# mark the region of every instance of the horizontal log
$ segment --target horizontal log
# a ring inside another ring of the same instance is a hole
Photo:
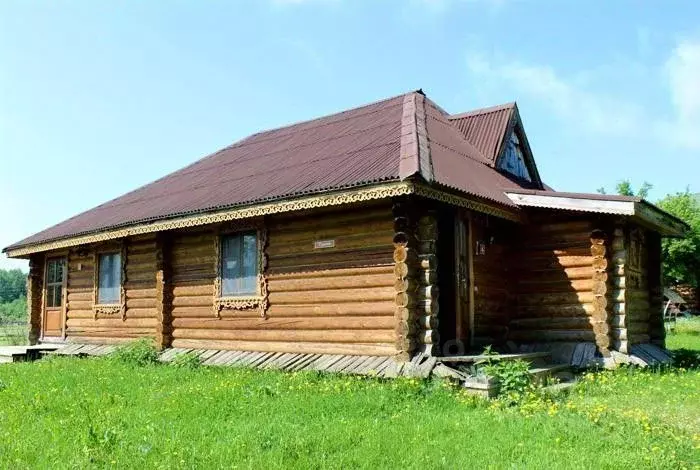
[[[374,207],[367,206],[353,210],[335,210],[331,212],[321,214],[316,210],[307,217],[301,218],[290,215],[278,216],[266,221],[271,237],[283,234],[290,234],[296,231],[306,232],[311,231],[322,231],[329,228],[346,227],[360,225],[371,220],[382,220],[393,221],[393,217],[390,206],[385,204]]]
[[[629,324],[628,322],[627,328],[630,333],[641,333],[648,334],[650,329],[650,325],[648,321],[637,321],[637,319],[630,319]]]
[[[518,318],[511,321],[510,324],[511,329],[518,330],[524,329],[545,330],[549,330],[592,329],[592,323],[590,317],[584,316],[562,317],[564,316],[552,316],[546,317],[527,318]]]
[[[275,352],[309,354],[336,354],[382,356],[393,356],[399,352],[393,344],[380,344],[368,345],[358,344],[291,342],[229,341],[196,340],[174,339],[172,343],[174,348],[235,350],[244,351]]]
[[[137,273],[127,271],[127,275],[126,279],[133,282],[146,281],[151,281],[155,282],[155,270],[144,272],[135,272]]]
[[[157,312],[155,308],[131,308],[126,310],[126,316],[129,318],[140,318],[153,317],[157,317]]]
[[[340,303],[347,302],[378,301],[392,299],[395,293],[393,286],[388,287],[370,288],[342,289],[333,289],[298,292],[270,292],[269,297],[270,304],[282,304],[329,303],[336,302]]]
[[[515,330],[509,332],[508,339],[515,341],[532,342],[562,341],[581,342],[595,341],[595,335],[593,331],[589,330]]]
[[[86,344],[101,344],[105,345],[120,344],[131,342],[136,338],[130,337],[108,337],[71,335],[67,335],[67,340],[69,343]]]
[[[67,309],[70,310],[91,310],[94,304],[93,300],[91,299],[88,301],[69,301],[67,305]]]
[[[69,290],[68,291],[67,298],[68,302],[85,302],[83,301],[92,302],[93,300],[93,294],[92,290],[80,291]]]
[[[585,292],[590,292],[597,283],[591,279],[566,280],[546,282],[538,282],[534,279],[530,279],[528,283],[522,281],[518,283],[518,292],[525,294],[530,293],[541,294],[548,293]]]
[[[214,317],[204,318],[174,318],[172,325],[176,328],[194,329],[239,330],[325,330],[334,329],[338,330],[391,329],[395,327],[395,319],[391,316],[359,316],[347,317],[336,316],[334,317],[310,317],[280,318],[235,318],[219,319]]]
[[[628,341],[630,345],[635,344],[640,344],[649,343],[651,339],[651,338],[649,334],[634,334],[628,333]]]
[[[213,296],[208,296],[187,296],[183,297],[179,296],[175,296],[172,300],[172,306],[177,307],[185,306],[192,307],[205,307],[212,306],[214,301]]]
[[[573,303],[569,304],[565,304],[547,305],[543,304],[537,305],[517,305],[518,318],[545,317],[571,317],[576,316],[587,317],[594,313],[595,307],[590,303]]]
[[[323,276],[316,278],[310,277],[299,279],[272,279],[268,280],[268,292],[292,292],[335,289],[362,288],[387,287],[394,285],[395,277],[390,273],[381,273],[379,274],[358,274],[350,276]]]
[[[113,327],[67,327],[66,332],[68,337],[78,335],[88,337],[112,337],[135,338],[146,336],[151,336],[155,334],[155,328],[135,328]]]
[[[97,319],[73,318],[69,317],[66,322],[66,327],[105,327],[128,328],[155,328],[159,323],[156,318],[128,318],[124,319],[118,318],[101,318]]]
[[[392,343],[395,339],[394,329],[378,330],[248,330],[191,329],[179,328],[174,328],[172,335],[176,339],[199,339],[249,341],[312,342],[345,343]]]
[[[549,223],[545,223],[534,225],[528,227],[528,232],[535,234],[545,234],[561,232],[568,233],[574,232],[575,233],[590,233],[593,228],[591,220],[574,220],[572,221]]]
[[[211,305],[204,307],[192,307],[188,306],[178,307],[173,307],[171,311],[172,318],[197,318],[216,317],[213,304],[213,299]],[[259,317],[259,314],[256,308],[256,313],[253,315]]]
[[[67,318],[94,318],[95,315],[93,310],[92,309],[88,310],[72,310],[68,309],[66,314]]]
[[[269,281],[301,279],[309,279],[326,277],[330,278],[337,277],[350,277],[358,275],[393,274],[393,265],[384,265],[382,266],[368,266],[349,268],[342,268],[327,270],[316,270],[293,273],[282,274],[278,273],[271,273],[267,276]]]
[[[575,292],[538,293],[520,294],[517,295],[518,305],[528,306],[531,305],[564,305],[593,303],[595,299],[595,295],[591,292]]]
[[[156,297],[156,288],[132,288],[130,289],[125,289],[125,292],[127,300],[132,299],[150,299]]]
[[[305,237],[293,242],[291,241],[286,242],[278,240],[271,240],[266,252],[270,256],[323,252],[332,252],[340,250],[356,249],[368,246],[386,245],[388,247],[393,245],[394,234],[385,223],[380,229],[374,230],[364,227],[361,232],[353,233],[345,233],[334,236],[332,235],[321,237],[312,234],[305,234]],[[334,241],[334,246],[327,248],[315,248],[315,242],[319,240],[327,240],[330,239]]]
[[[319,226],[315,229],[298,226],[293,229],[281,231],[270,229],[269,234],[269,247],[276,247],[294,245],[301,245],[305,244],[310,245],[313,249],[313,242],[317,240],[332,239],[337,240],[357,238],[365,238],[369,237],[373,234],[383,237],[389,237],[389,241],[393,236],[395,228],[392,218],[385,215],[380,215],[375,217],[362,219],[358,221],[356,225],[340,225],[326,224]]]
[[[127,298],[126,303],[126,309],[151,308],[156,308],[156,298],[147,298],[133,299]]]
[[[129,252],[127,256],[127,266],[131,265],[135,265],[144,264],[155,266],[157,259],[155,250],[144,253],[137,253]]]

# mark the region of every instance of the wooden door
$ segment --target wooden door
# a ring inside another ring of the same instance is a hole
[[[47,258],[45,268],[43,306],[44,308],[42,326],[42,338],[63,338],[65,328],[66,276],[66,261],[65,257]]]
[[[465,350],[469,347],[468,340],[470,333],[470,306],[471,298],[470,293],[471,287],[470,274],[471,240],[470,227],[468,216],[458,213],[455,219],[455,234],[454,238],[455,242],[455,287],[456,299],[455,303],[456,323],[456,339],[464,342]]]

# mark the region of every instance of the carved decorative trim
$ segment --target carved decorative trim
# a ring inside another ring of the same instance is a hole
[[[449,193],[424,185],[416,184],[414,188],[414,194],[421,196],[479,212],[517,222],[522,222],[522,218],[516,213],[500,208],[496,206],[480,202],[460,196]]]
[[[295,199],[256,205],[212,213],[195,215],[136,225],[124,228],[48,242],[7,250],[7,257],[21,257],[33,253],[111,240],[160,231],[191,227],[256,217],[271,214],[362,202],[410,194],[413,190],[413,184],[409,182],[393,182],[364,188],[316,195]]]
[[[222,309],[243,310],[258,309],[261,317],[266,318],[268,304],[268,290],[266,273],[267,267],[267,255],[266,250],[268,242],[268,232],[261,217],[257,220],[254,220],[232,226],[228,225],[222,226],[215,236],[215,267],[216,275],[214,281],[214,314],[220,318],[220,313]],[[226,234],[245,231],[257,229],[258,273],[258,285],[257,294],[252,296],[243,296],[221,297],[221,236]]]
[[[119,314],[124,321],[126,318],[126,295],[124,286],[126,281],[126,261],[127,255],[126,242],[122,241],[120,249],[107,249],[95,250],[93,255],[94,259],[93,263],[94,269],[93,277],[94,281],[93,290],[93,311],[94,319],[97,319],[99,314],[114,316]],[[111,253],[120,252],[121,270],[120,295],[120,299],[119,303],[109,304],[98,304],[99,276],[99,260],[100,254]]]
[[[39,252],[124,238],[132,236],[168,230],[192,227],[258,217],[271,214],[303,210],[390,198],[414,193],[418,195],[514,221],[521,221],[520,217],[514,212],[492,205],[442,191],[425,185],[415,184],[409,181],[382,184],[365,188],[317,195],[296,199],[257,205],[217,212],[190,216],[136,225],[129,227],[33,245],[7,250],[7,257],[19,257]]]

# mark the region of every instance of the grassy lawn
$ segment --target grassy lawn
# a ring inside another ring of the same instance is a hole
[[[356,467],[451,468],[700,468],[700,370],[658,372],[627,370],[587,374],[571,395],[554,399],[534,397],[515,407],[475,399],[443,383],[404,379],[389,381],[353,377],[223,368],[179,368],[169,365],[134,366],[109,359],[64,359],[0,366],[0,468],[222,468],[239,467],[352,468]],[[700,335],[679,331],[671,341],[700,351]]]
[[[5,324],[0,321],[0,346],[9,345],[17,345],[26,344],[27,338],[27,326],[24,324],[19,325],[15,324]]]

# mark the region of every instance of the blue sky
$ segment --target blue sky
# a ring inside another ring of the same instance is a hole
[[[700,8],[699,2],[455,0],[366,1],[332,0],[262,0],[254,2],[18,1],[0,2],[0,244],[4,246],[159,177],[253,132],[319,116],[420,88],[450,113],[517,100],[542,178],[557,190],[593,192],[628,177],[636,186],[645,180],[653,183],[652,200],[687,187],[700,192],[696,179],[700,171]],[[0,258],[0,267],[25,267],[25,263]]]

